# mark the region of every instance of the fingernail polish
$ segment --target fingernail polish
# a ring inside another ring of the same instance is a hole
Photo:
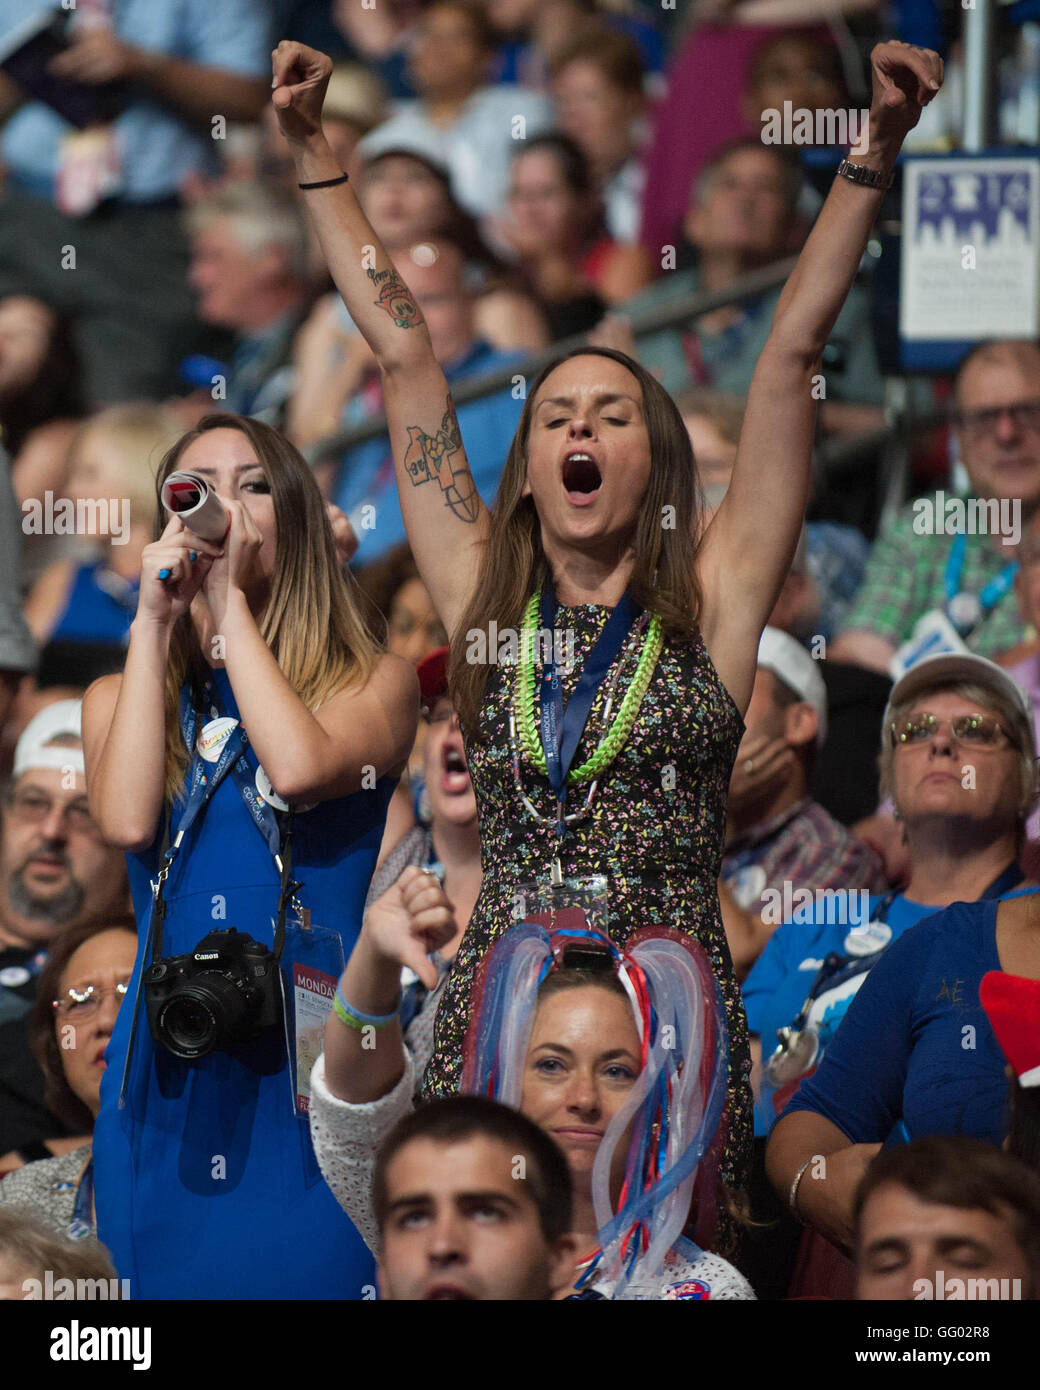
[[[165,580],[169,578],[171,574],[171,570],[168,568],[163,568],[158,573],[158,578],[161,580]]]
[[[193,551],[189,551],[189,557],[190,561],[194,562],[197,558],[197,552]]]

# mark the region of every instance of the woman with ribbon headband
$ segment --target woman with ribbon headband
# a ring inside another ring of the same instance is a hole
[[[274,52],[274,101],[332,277],[379,363],[402,508],[411,548],[451,643],[450,681],[480,809],[484,885],[438,1013],[435,1052],[425,1079],[428,1094],[446,1094],[458,1087],[471,981],[480,959],[514,919],[518,884],[611,872],[611,911],[618,922],[657,921],[690,933],[702,944],[723,992],[731,1047],[725,1180],[735,1187],[744,1181],[751,1141],[748,1035],[717,905],[716,878],[724,834],[726,790],[754,678],[759,636],[781,587],[803,522],[823,347],[856,273],[902,141],[942,83],[942,64],[936,54],[892,41],[872,53],[874,95],[868,131],[844,164],[784,291],[752,383],[732,484],[709,526],[703,526],[692,450],[677,407],[652,376],[622,352],[586,348],[550,363],[533,382],[515,379],[527,399],[491,512],[474,487],[452,400],[417,302],[376,237],[321,131],[321,110],[332,61],[298,43],[282,42]]]
[[[90,806],[107,841],[125,849],[141,943],[128,998],[112,1036],[93,1143],[98,1233],[138,1298],[304,1298],[314,1294],[359,1299],[372,1281],[372,1259],[318,1178],[299,1086],[300,1057],[310,1040],[301,1018],[318,1015],[319,1004],[301,1005],[302,980],[328,1003],[345,954],[357,936],[391,794],[415,738],[417,682],[410,663],[380,651],[360,616],[317,485],[304,459],[275,429],[245,417],[212,415],[182,437],[158,465],[157,496],[173,471],[190,469],[228,515],[223,541],[204,540],[175,515],[143,551],[139,600],[123,673],[94,683],[84,699],[83,737]],[[293,987],[278,990],[283,949]]]
[[[723,1114],[728,1074],[727,1037],[716,984],[704,951],[686,935],[663,927],[637,931],[624,950],[589,929],[552,932],[533,923],[521,923],[499,939],[477,972],[462,1089],[510,1104],[541,1126],[562,1149],[574,1179],[574,1231],[587,1254],[578,1268],[574,1296],[620,1299],[753,1299],[751,1287],[724,1259],[709,1253],[727,1197],[717,1178],[725,1141]],[[379,1143],[414,1103],[415,1063],[403,1040],[399,1014],[376,1014],[397,988],[401,964],[435,976],[426,952],[455,930],[449,903],[434,879],[410,867],[380,902],[372,905],[337,996],[336,1016],[326,1026],[326,1048],[312,1075],[312,1133],[320,1164],[331,1189],[374,1250],[379,1239],[371,1202],[371,1178]],[[684,1238],[692,1203],[696,1244]]]

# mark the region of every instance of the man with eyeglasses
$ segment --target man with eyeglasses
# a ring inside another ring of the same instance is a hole
[[[27,1025],[36,990],[36,978],[58,933],[98,914],[126,911],[127,885],[123,854],[104,843],[88,810],[80,729],[80,701],[61,701],[47,707],[29,723],[16,745],[13,776],[0,801],[0,1172],[68,1148],[65,1128],[47,1109],[43,1100],[43,1078],[28,1048]]]
[[[908,505],[881,533],[874,544],[863,585],[838,637],[830,646],[828,657],[888,674],[898,648],[915,636],[917,625],[925,618],[954,638],[931,650],[950,650],[959,640],[963,648],[993,659],[1020,641],[1024,631],[1013,592],[1016,569],[1014,545],[1040,504],[1040,346],[1033,342],[997,341],[978,345],[959,368],[955,391],[955,439],[977,506],[965,509],[964,528],[936,496],[931,525],[921,503]],[[1010,530],[1004,523],[1013,514],[1016,525]],[[987,534],[965,534],[983,526]]]

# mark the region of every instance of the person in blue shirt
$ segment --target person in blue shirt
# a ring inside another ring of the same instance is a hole
[[[757,1074],[756,1135],[765,1136],[800,1079],[819,1061],[866,976],[887,945],[923,919],[954,902],[996,898],[1020,890],[1024,875],[1017,862],[1026,800],[1032,805],[1032,769],[1036,759],[1035,739],[1021,689],[999,667],[979,656],[940,656],[917,664],[893,688],[882,726],[881,755],[882,781],[894,797],[910,856],[910,878],[904,890],[873,896],[854,892],[801,908],[772,937],[742,986]],[[999,722],[1012,736],[993,746],[964,742],[953,733],[953,722],[979,712]],[[770,1072],[769,1061],[778,1045],[778,1032],[799,1022],[798,1033],[810,1032],[799,1066],[797,1046],[782,1050]],[[929,736],[915,740],[892,735],[929,711],[939,720]]]
[[[197,536],[176,516],[142,553],[140,595],[123,673],[94,683],[84,700],[84,748],[91,808],[107,842],[125,849],[141,944],[128,996],[109,1045],[93,1153],[98,1232],[135,1298],[359,1299],[374,1285],[371,1258],[320,1179],[290,1064],[280,1008],[257,1036],[206,1040],[200,1025],[220,1018],[211,984],[184,1018],[179,1051],[139,996],[143,971],[157,961],[193,953],[210,933],[236,928],[279,955],[282,915],[290,897],[301,927],[325,928],[330,937],[296,931],[281,960],[287,970],[336,934],[348,955],[360,926],[390,797],[416,735],[417,697],[415,670],[372,642],[345,583],[317,484],[300,454],[272,428],[244,416],[210,415],[172,447],[159,466],[158,489],[174,468],[195,471],[205,478],[227,513],[228,533],[218,545]],[[330,949],[319,967],[331,982],[340,967]],[[210,944],[195,959],[212,960]]]
[[[103,95],[115,83],[129,83],[130,99],[115,119],[80,132],[55,111],[0,75],[0,119],[9,115],[0,138],[0,154],[7,171],[0,217],[0,294],[30,290],[56,309],[76,315],[90,399],[98,403],[165,396],[174,384],[177,361],[194,345],[196,330],[191,292],[186,282],[187,244],[180,222],[179,191],[188,175],[216,173],[226,124],[257,120],[270,82],[263,79],[271,39],[269,0],[95,0],[91,5],[67,6],[69,47],[55,60],[50,76],[87,85]],[[0,0],[0,42],[35,13],[57,8],[43,0]],[[71,245],[76,253],[74,265],[63,252]]]
[[[871,968],[885,959],[885,946],[950,902],[997,897],[1016,889],[1024,877],[1017,860],[1027,799],[1031,805],[1033,735],[1024,718],[1023,693],[1002,670],[984,659],[939,657],[909,672],[892,691],[882,720],[881,769],[883,782],[895,797],[910,856],[911,876],[902,891],[868,895],[866,890],[815,896],[812,904],[802,905],[774,933],[742,986],[752,1047],[755,1106],[755,1164],[751,1192],[753,1219],[766,1225],[751,1230],[745,1243],[744,1270],[762,1297],[786,1297],[801,1231],[774,1193],[765,1175],[765,1140],[791,1094],[819,1062]],[[1015,731],[1015,741],[972,752],[954,737],[951,722],[981,709],[999,718],[1004,727]],[[893,741],[892,726],[904,729],[910,717],[930,712],[940,720],[929,739]],[[784,1048],[778,1046],[781,1029],[788,1038]],[[973,778],[962,772],[971,763]]]
[[[837,1245],[849,1245],[853,1191],[866,1163],[881,1146],[933,1134],[964,1134],[1002,1142],[1006,1091],[1003,1057],[978,998],[980,981],[989,970],[1034,975],[1040,923],[1033,884],[1023,884],[1001,902],[1017,866],[1006,857],[1021,845],[1021,827],[1036,798],[1036,750],[1025,696],[1006,675],[972,654],[931,658],[912,668],[895,687],[887,773],[901,813],[912,807],[915,845],[928,847],[934,898],[955,899],[945,910],[929,915],[927,905],[909,901],[927,916],[884,947],[850,1005],[838,985],[828,1002],[825,991],[792,1023],[803,1033],[807,1024],[830,1041],[817,1072],[802,1083],[774,1129],[765,1155],[767,1175],[792,1212]],[[955,901],[969,886],[962,865],[970,858],[981,902]],[[890,922],[849,930],[846,943],[858,933],[884,936]],[[1018,800],[1017,825],[1009,837],[1007,808]],[[844,1016],[832,1036],[829,1003]],[[979,697],[972,715],[961,708],[974,692]],[[816,929],[817,949],[835,945]],[[946,689],[934,687],[936,671],[945,671]],[[963,684],[949,689],[957,671]],[[821,1163],[805,1178],[815,1156]],[[999,875],[983,889],[986,874]]]
[[[836,1245],[850,1247],[853,1194],[868,1162],[883,1147],[933,1135],[965,1135],[1001,1145],[1005,1136],[1006,1062],[979,998],[980,981],[988,972],[1005,970],[1031,978],[1040,977],[1040,917],[1035,892],[1008,899],[955,904],[914,927],[890,947],[858,993],[816,1074],[803,1084],[773,1130],[766,1155],[767,1173],[794,1213]]]

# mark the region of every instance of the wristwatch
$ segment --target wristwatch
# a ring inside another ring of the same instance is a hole
[[[894,180],[894,174],[885,174],[862,165],[856,164],[845,158],[840,163],[837,170],[837,174],[856,184],[884,191],[891,187]]]

